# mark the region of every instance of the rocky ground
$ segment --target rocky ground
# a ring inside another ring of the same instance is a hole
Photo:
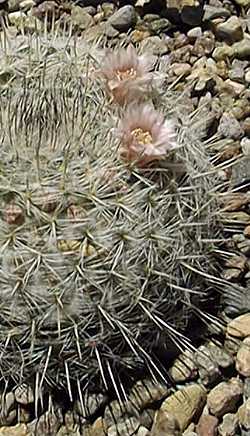
[[[170,373],[177,386],[177,391],[145,381],[136,384],[123,411],[116,400],[105,407],[106,399],[100,395],[89,397],[88,404],[90,414],[97,417],[92,424],[87,423],[83,407],[77,403],[65,416],[54,406],[37,421],[31,421],[35,406],[33,391],[26,385],[3,396],[0,417],[0,435],[12,436],[45,435],[62,435],[108,436],[136,434],[140,436],[219,436],[250,435],[250,189],[250,0],[211,0],[205,4],[197,0],[149,0],[101,2],[97,0],[76,1],[0,0],[1,23],[7,23],[13,33],[34,32],[43,28],[45,21],[51,28],[55,23],[62,29],[72,29],[77,36],[95,40],[100,37],[110,44],[119,41],[131,41],[143,51],[161,57],[168,66],[167,84],[178,90],[188,90],[188,111],[204,105],[211,115],[209,125],[210,133],[221,137],[216,156],[227,182],[236,188],[232,197],[222,197],[222,216],[228,240],[227,255],[224,260],[222,277],[242,287],[242,300],[232,306],[229,301],[224,317],[225,325],[223,333],[204,343],[195,351],[179,356],[171,368]],[[105,409],[104,418],[98,417],[98,409]],[[228,162],[235,162],[235,166],[229,169]],[[0,70],[0,84],[5,76]]]

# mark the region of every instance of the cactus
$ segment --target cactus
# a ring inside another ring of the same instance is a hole
[[[0,135],[1,139],[0,194],[1,211],[0,224],[0,332],[1,380],[8,380],[11,386],[25,382],[36,383],[39,392],[61,388],[67,391],[70,399],[75,399],[82,390],[112,392],[120,399],[124,398],[129,379],[134,381],[139,373],[150,373],[153,378],[169,382],[163,363],[171,345],[180,350],[192,349],[190,323],[193,318],[212,324],[215,318],[204,309],[216,289],[222,293],[224,282],[216,277],[217,268],[212,256],[213,243],[220,237],[216,193],[221,184],[217,169],[211,163],[210,154],[211,142],[204,140],[202,129],[205,120],[200,118],[200,112],[187,115],[182,96],[164,89],[157,104],[165,116],[176,119],[179,148],[158,164],[147,168],[139,168],[122,161],[117,152],[119,144],[113,132],[122,109],[110,105],[102,85],[93,74],[103,52],[95,45],[88,45],[81,39],[22,36],[13,40],[4,34],[0,55],[2,72],[0,95]]]

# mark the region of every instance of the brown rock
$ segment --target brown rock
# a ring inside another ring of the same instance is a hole
[[[210,415],[202,415],[197,425],[196,430],[198,436],[215,436],[217,433],[218,422],[219,422],[218,418],[214,416]]]
[[[137,29],[132,31],[130,36],[133,43],[137,43],[142,41],[146,38],[150,36],[150,32],[147,30],[139,30]]]
[[[179,426],[181,431],[184,431],[191,422],[193,418],[201,413],[203,407],[206,400],[206,390],[201,386],[197,384],[192,384],[177,392],[166,399],[163,403],[160,409],[161,414],[165,413],[169,414],[175,418]]]
[[[207,404],[210,412],[214,415],[218,417],[223,416],[225,413],[234,412],[235,408],[236,408],[237,404],[241,397],[243,392],[243,384],[238,378],[233,378],[227,382],[222,382],[211,390],[208,395],[207,400]]]
[[[240,338],[244,338],[248,336],[250,336],[250,313],[246,313],[236,318],[230,322],[227,326],[227,333],[228,335]]]
[[[236,368],[238,372],[242,375],[246,377],[250,377],[250,336],[243,340],[236,357]]]
[[[241,147],[235,143],[231,144],[233,145],[226,146],[220,154],[219,157],[219,161],[222,162],[226,160],[231,159],[241,154]]]
[[[174,416],[162,409],[158,410],[155,416],[154,422],[150,433],[151,436],[180,436],[181,434],[178,422],[177,421]]]
[[[226,198],[223,202],[223,210],[226,211],[231,212],[235,212],[241,209],[250,202],[250,198],[249,194],[243,194],[239,193],[237,194],[230,194],[230,196],[226,197]]]
[[[86,436],[106,436],[107,434],[107,429],[104,421],[101,417],[96,420],[91,428],[90,427],[86,433]]]

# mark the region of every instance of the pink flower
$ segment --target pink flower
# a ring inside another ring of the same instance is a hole
[[[150,71],[153,65],[151,60],[145,56],[139,56],[133,46],[126,47],[126,49],[122,48],[114,52],[112,52],[107,55],[101,68],[101,74],[105,79],[108,92],[116,103],[122,105],[131,101],[142,97],[148,89],[154,79],[154,73]]]
[[[122,158],[128,162],[135,162],[141,167],[145,167],[150,163],[157,160],[161,160],[165,158],[169,152],[177,148],[176,134],[173,122],[170,120],[165,120],[162,114],[158,112],[150,105],[145,104],[127,108],[123,117],[118,124],[117,133],[121,142],[120,154]]]

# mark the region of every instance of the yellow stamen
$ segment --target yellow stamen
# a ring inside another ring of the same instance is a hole
[[[116,70],[116,75],[119,81],[122,81],[127,79],[131,79],[135,78],[137,74],[136,70],[133,69],[135,68],[130,68],[130,69],[123,71]]]
[[[149,131],[145,131],[140,128],[135,128],[131,133],[136,140],[141,144],[148,144],[152,142],[152,137]]]

